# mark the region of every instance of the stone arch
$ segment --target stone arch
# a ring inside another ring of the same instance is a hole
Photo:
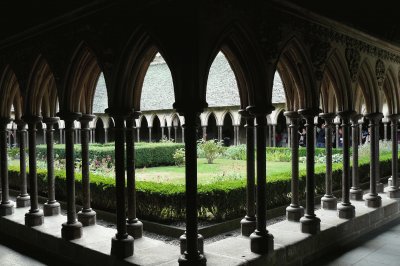
[[[217,118],[214,112],[210,112],[208,116],[207,117],[207,123],[206,136],[206,140],[214,139],[218,139],[218,133],[217,122]]]
[[[358,80],[356,86],[356,90],[361,89],[366,104],[367,112],[372,113],[380,111],[377,83],[375,76],[375,72],[371,64],[367,58],[362,63],[360,69],[358,73]]]
[[[140,134],[140,140],[143,141],[149,142],[149,122],[146,116],[144,115],[142,115],[140,121],[140,130],[139,128]]]
[[[63,103],[62,110],[70,112],[79,112],[89,114],[93,114],[93,101],[97,83],[101,73],[102,72],[96,56],[93,51],[85,42],[81,42],[76,49],[72,57],[71,64],[68,66],[66,78],[66,84],[64,90]]]
[[[28,79],[25,106],[25,110],[26,114],[47,117],[55,117],[58,110],[57,109],[58,104],[57,95],[57,89],[55,79],[51,69],[46,60],[41,54],[36,59]]]
[[[152,117],[152,142],[158,142],[160,141],[162,137],[161,126],[161,119],[157,116],[159,115],[154,114]]]
[[[280,75],[286,91],[286,99],[294,99],[293,101],[289,101],[287,108],[291,110],[308,108],[317,110],[319,106],[319,95],[312,67],[308,53],[300,41],[296,37],[292,37],[285,45],[280,54],[277,65],[277,69]],[[296,104],[296,100],[298,100],[298,104]]]
[[[271,101],[273,92],[268,89],[263,90],[259,88],[268,88],[269,83],[272,83],[272,77],[271,80],[266,79],[266,73],[262,72],[265,70],[262,53],[256,44],[252,43],[251,40],[257,40],[253,36],[249,36],[252,31],[237,23],[230,24],[220,33],[219,38],[214,45],[210,55],[207,68],[208,72],[215,58],[220,51],[224,54],[235,76],[239,92],[240,102],[241,109],[251,105],[257,105],[259,109],[265,109],[270,111],[272,105]],[[206,94],[204,90],[204,97]],[[204,89],[206,89],[206,83]]]
[[[156,44],[155,41],[146,30],[142,28],[138,28],[132,35],[123,49],[116,66],[116,71],[112,83],[112,87],[115,88],[110,96],[110,107],[121,110],[132,110],[139,111],[140,109],[141,96],[144,79],[150,64],[158,52],[161,54],[168,66],[168,57],[163,50],[160,45]],[[171,70],[173,81],[175,80]]]
[[[106,135],[104,123],[102,119],[100,118],[96,120],[95,127],[95,142],[98,143],[105,143],[106,138],[105,133]]]
[[[381,99],[380,107],[381,105],[381,110],[383,110],[384,99],[382,98],[385,98],[387,105],[388,110],[388,114],[397,114],[399,111],[399,93],[397,84],[398,84],[396,77],[392,68],[390,66],[386,72],[386,76],[382,87],[382,91],[385,97],[380,97]]]
[[[224,114],[222,121],[223,121],[222,126],[222,140],[225,146],[229,146],[233,144],[234,142],[234,129],[233,127],[234,123],[234,119],[232,114],[228,111]]]
[[[339,111],[352,110],[354,109],[353,102],[353,97],[352,92],[350,72],[348,69],[344,55],[339,52],[338,50],[334,50],[329,57],[323,74],[323,79],[321,85],[321,95],[324,97],[320,98],[329,100],[321,103],[324,113]]]
[[[0,80],[0,101],[1,105],[0,110],[0,116],[5,118],[9,118],[11,114],[12,106],[14,109],[14,115],[16,120],[21,119],[22,113],[23,99],[22,97],[18,80],[14,72],[8,64],[1,73]]]

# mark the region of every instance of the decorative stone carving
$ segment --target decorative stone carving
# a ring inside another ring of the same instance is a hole
[[[385,76],[385,66],[383,61],[379,59],[378,59],[376,63],[375,68],[376,76],[378,85],[380,88],[383,84]]]
[[[357,49],[353,48],[346,48],[345,53],[345,55],[349,70],[351,78],[353,82],[356,81],[357,77],[358,69],[359,69],[360,61],[361,58],[360,53]]]
[[[311,45],[310,50],[310,52],[312,63],[315,69],[315,73],[316,77],[318,80],[322,80],[323,76],[323,70],[324,64],[325,64],[329,53],[331,49],[331,45],[327,42],[316,41]]]
[[[273,61],[277,59],[279,55],[279,43],[281,39],[282,41],[282,33],[280,28],[276,23],[272,23],[269,21],[262,21],[260,24],[258,32],[259,34],[259,38],[261,46],[263,49],[265,57],[268,61]]]

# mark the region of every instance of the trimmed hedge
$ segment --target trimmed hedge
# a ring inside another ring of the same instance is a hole
[[[174,165],[175,163],[173,155],[177,149],[185,147],[183,143],[135,143],[135,163],[138,168],[159,166],[164,165]],[[102,145],[90,144],[89,149],[89,160],[100,160],[103,158],[111,157],[114,162],[115,150],[114,145]],[[55,158],[65,159],[65,145],[57,144],[54,147]],[[46,145],[37,145],[37,154],[38,158],[46,158]],[[81,145],[77,144],[74,147],[76,158],[81,158]]]
[[[137,193],[137,213],[140,218],[161,222],[167,222],[185,219],[185,186],[172,184],[141,181],[136,181]],[[207,184],[198,184],[198,211],[199,219],[203,220],[222,221],[241,217],[245,214],[246,206],[246,183],[244,179]],[[93,208],[115,212],[115,183],[114,179],[91,174],[91,199]],[[267,177],[267,208],[273,208],[290,204],[290,181],[291,171]],[[315,194],[324,194],[326,167],[320,166],[315,168]],[[61,200],[66,200],[66,191],[65,172],[56,171],[56,197]],[[359,174],[361,183],[368,182],[369,178],[369,159],[360,159]],[[47,196],[46,170],[37,169],[39,193],[43,196]],[[342,164],[333,164],[333,189],[337,191],[341,186]],[[391,174],[391,155],[383,155],[381,159],[380,166],[381,176],[387,176]],[[15,167],[9,167],[9,174],[10,187],[15,189],[19,188],[19,169]],[[77,202],[82,203],[82,190],[81,175],[76,173]],[[300,199],[305,199],[305,171],[300,171]]]

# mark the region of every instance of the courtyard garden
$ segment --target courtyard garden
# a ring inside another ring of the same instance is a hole
[[[185,188],[184,145],[179,143],[167,142],[159,143],[135,143],[136,180],[138,216],[144,219],[167,223],[183,220],[185,216]],[[198,211],[199,219],[215,222],[238,218],[244,215],[246,203],[245,199],[246,191],[246,149],[245,145],[226,147],[212,141],[198,143]],[[91,196],[93,208],[115,212],[114,145],[110,144],[91,144],[89,153],[91,177]],[[287,205],[290,201],[291,159],[291,152],[289,148],[267,148],[267,175],[268,209]],[[66,199],[65,170],[65,154],[64,145],[55,145],[55,161],[56,197],[60,200]],[[47,196],[46,145],[38,145],[37,150],[38,179],[39,193],[43,196]],[[316,187],[316,194],[324,193],[325,179],[325,148],[317,148],[315,157]],[[17,190],[19,186],[19,149],[13,147],[9,152],[9,170],[10,186]],[[381,176],[389,176],[391,169],[391,143],[382,141],[380,145]],[[369,145],[361,145],[360,150],[359,170],[361,183],[368,182],[369,178]],[[333,149],[333,190],[341,188],[342,162],[341,149]],[[305,148],[301,147],[299,151],[300,187],[300,199],[305,197]],[[82,163],[80,159],[75,159],[77,198],[77,203],[81,202],[82,198],[81,189],[81,169]],[[79,143],[75,147],[76,158],[81,158]]]

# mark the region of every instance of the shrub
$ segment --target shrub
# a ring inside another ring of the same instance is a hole
[[[185,147],[183,143],[135,143],[135,163],[137,168],[146,167],[153,167],[163,165],[174,165],[175,163],[173,155],[177,149]],[[98,160],[100,161],[107,157],[109,161],[114,162],[115,152],[114,144],[90,144],[89,149],[89,161]],[[65,159],[65,145],[55,145],[54,148],[55,157],[61,159]],[[46,156],[46,145],[37,145],[37,158],[45,160]],[[77,144],[74,148],[75,152],[75,158],[81,158],[81,145]]]
[[[212,164],[214,160],[215,159],[221,154],[222,154],[224,150],[221,142],[217,142],[216,140],[207,140],[209,141],[200,140],[198,146],[199,149],[203,152],[206,159],[209,164]]]
[[[246,160],[246,145],[245,145],[241,144],[243,145],[232,146],[228,147],[224,153],[224,155],[227,159],[238,160]]]
[[[176,150],[173,156],[175,163],[176,166],[180,166],[179,167],[184,165],[185,163],[185,149],[183,148],[181,148]]]

